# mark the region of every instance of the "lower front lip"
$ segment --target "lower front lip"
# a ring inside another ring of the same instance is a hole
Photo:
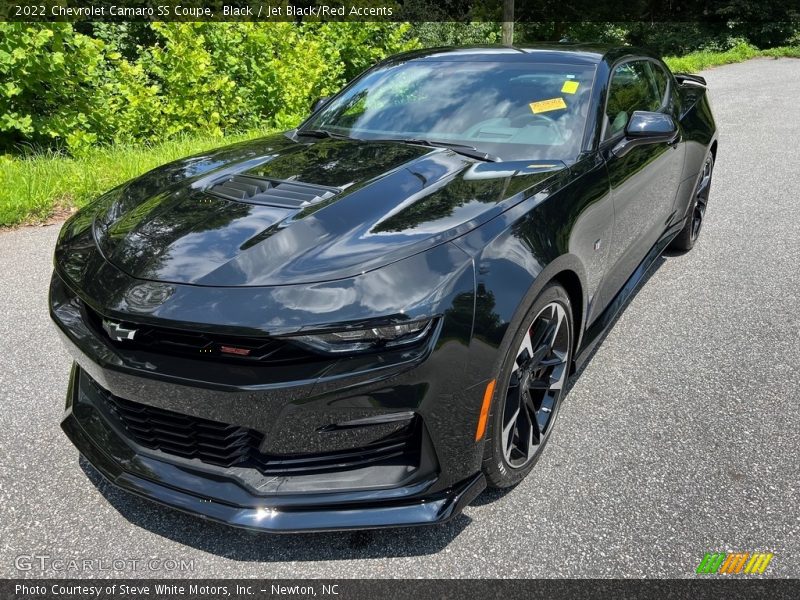
[[[347,530],[429,525],[443,523],[458,515],[467,505],[485,489],[486,483],[483,474],[477,474],[444,491],[425,497],[417,497],[412,500],[381,498],[389,494],[373,493],[370,502],[356,503],[339,502],[327,504],[318,497],[302,503],[302,499],[289,508],[271,506],[269,500],[252,498],[254,506],[238,506],[212,500],[207,497],[145,478],[129,472],[94,441],[70,408],[62,421],[62,429],[85,458],[112,484],[130,493],[187,513],[235,527],[274,533]],[[209,478],[196,488],[214,496],[214,487],[228,485]],[[151,459],[150,463],[156,470],[161,466]],[[105,431],[106,436],[115,436],[110,428]]]
[[[299,487],[288,476],[255,477],[195,460],[185,460],[143,447],[121,430],[102,400],[109,394],[76,364],[70,382],[66,412],[61,425],[65,433],[91,465],[112,484],[128,492],[193,515],[231,526],[269,532],[325,531],[415,526],[443,523],[458,515],[486,486],[484,475],[474,472],[444,481],[427,452],[416,470],[391,485],[376,485],[379,479],[389,477],[390,470],[371,471],[346,471],[340,487],[336,485],[337,473],[330,473],[309,486],[306,482]],[[429,442],[422,441],[422,448],[430,448]]]

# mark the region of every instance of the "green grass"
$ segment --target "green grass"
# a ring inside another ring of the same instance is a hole
[[[723,52],[700,51],[691,53],[681,57],[666,57],[665,61],[673,72],[695,73],[711,67],[740,62],[759,57],[771,57],[775,58],[784,57],[800,58],[800,46],[779,47],[766,50],[760,50],[744,42],[727,51]]]
[[[79,157],[71,157],[54,153],[47,153],[21,158],[0,155],[0,227],[40,222],[55,214],[60,214],[84,205],[108,189],[169,161],[227,144],[254,138],[270,132],[262,130],[220,137],[188,137],[158,144],[105,147],[94,149]],[[680,57],[670,57],[665,60],[674,72],[694,73],[714,66],[743,61],[758,57],[800,57],[800,47],[784,47],[761,50],[747,44],[741,44],[725,52],[696,52]]]
[[[232,143],[266,135],[269,131],[258,130],[224,137],[185,137],[157,144],[142,144],[96,148],[79,157],[71,157],[52,152],[23,157],[0,156],[0,227],[41,222],[55,213],[64,213],[75,207],[81,207],[102,193],[149,170],[173,160]]]

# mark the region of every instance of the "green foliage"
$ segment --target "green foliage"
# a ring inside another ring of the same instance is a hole
[[[333,65],[338,62],[343,69],[329,82],[325,93],[330,93],[337,90],[346,82],[377,62],[390,55],[418,48],[422,46],[408,23],[357,22],[330,22],[328,23],[308,23],[303,26],[303,35],[319,42],[322,53],[322,61]]]
[[[744,61],[761,55],[760,51],[752,45],[745,43],[741,43],[726,52],[716,52],[705,50],[691,53],[681,57],[668,57],[664,60],[673,72],[695,73],[704,69],[714,66]]]
[[[465,23],[441,21],[437,22],[424,22],[415,24],[411,29],[423,47],[454,46],[481,44],[499,44],[501,40],[501,30],[500,23],[492,22],[483,22]]]
[[[797,45],[776,47],[760,51],[760,55],[765,57],[778,58],[786,57],[791,58],[800,58],[800,42]]]
[[[573,23],[566,26],[562,36],[571,41],[579,41],[618,44],[624,44],[629,42],[627,38],[630,28],[630,24],[609,23],[595,22],[588,22],[584,23]]]
[[[681,57],[666,57],[665,61],[673,72],[695,73],[708,68],[721,65],[739,62],[759,57],[782,58],[780,57],[800,58],[800,46],[785,46],[762,50],[746,43],[741,43],[725,52],[714,52],[705,50],[691,53]]]
[[[186,134],[212,134],[262,127],[294,127],[307,113],[311,100],[318,96],[331,94],[363,69],[390,54],[417,47],[419,42],[408,31],[408,25],[397,23],[180,23],[92,24],[46,23],[34,24],[0,23],[0,152],[19,152],[23,145],[41,149],[64,149],[76,156],[96,145],[159,141]]]
[[[102,110],[101,101],[88,91],[95,85],[94,81],[102,75],[104,61],[102,41],[74,33],[71,24],[58,23],[36,26],[19,23],[0,23],[0,118],[0,143],[18,142],[45,143],[58,139],[79,138],[90,144],[98,139],[92,130],[93,121],[98,117],[97,108]]]
[[[697,23],[693,22],[667,23],[649,22],[605,23],[601,22],[571,23],[518,23],[515,28],[515,44],[520,45],[540,41],[558,41],[563,39],[572,42],[594,42],[630,45],[647,48],[661,55],[682,55],[698,51],[726,52],[742,44],[747,44],[760,48],[768,48],[779,44],[796,45],[800,42],[800,28],[797,23],[762,23],[731,21],[722,19],[718,22]]]

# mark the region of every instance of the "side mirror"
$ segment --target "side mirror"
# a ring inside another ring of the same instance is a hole
[[[331,97],[320,97],[315,100],[312,104],[311,108],[312,114],[317,112],[320,109],[326,104],[327,104]]]
[[[614,155],[620,157],[628,153],[631,149],[643,145],[661,143],[673,144],[678,138],[679,134],[677,126],[671,116],[660,112],[634,111],[625,129],[625,136],[612,150]]]

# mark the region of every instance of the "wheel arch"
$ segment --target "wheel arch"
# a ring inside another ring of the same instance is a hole
[[[573,343],[573,357],[582,340],[585,329],[585,319],[588,301],[585,269],[578,257],[572,254],[563,254],[553,260],[532,279],[528,281],[527,289],[521,289],[520,299],[513,314],[510,318],[499,348],[498,361],[502,362],[510,342],[528,310],[540,293],[550,284],[557,283],[565,289],[570,300],[574,328]],[[497,372],[499,365],[493,365],[492,371]]]
[[[573,339],[573,355],[577,352],[584,328],[584,316],[586,308],[586,301],[584,293],[584,287],[579,276],[574,270],[568,269],[556,273],[550,281],[559,283],[566,291],[570,299],[573,321],[576,330]]]
[[[508,357],[513,357],[521,327],[527,327],[526,316],[531,315],[538,299],[554,283],[564,290],[558,294],[562,299],[565,292],[569,300],[573,323],[572,348],[572,358],[566,366],[566,379],[574,372],[574,356],[584,329],[584,315],[586,311],[586,288],[583,269],[577,257],[570,255],[562,255],[552,262],[536,276],[514,311],[514,317],[509,321],[499,348],[499,360],[493,367],[494,375],[484,398],[484,406],[487,413],[487,430],[481,433],[483,460],[482,469],[490,483],[496,487],[507,487],[525,477],[541,455],[541,450],[528,465],[519,467],[519,472],[513,470],[502,456],[502,444],[497,436],[498,419],[502,419],[508,373],[503,361]],[[495,388],[495,381],[499,384],[500,394]],[[559,398],[566,392],[560,391]],[[561,386],[567,386],[564,379]],[[553,424],[548,424],[549,432]],[[547,301],[553,298],[552,292]]]

